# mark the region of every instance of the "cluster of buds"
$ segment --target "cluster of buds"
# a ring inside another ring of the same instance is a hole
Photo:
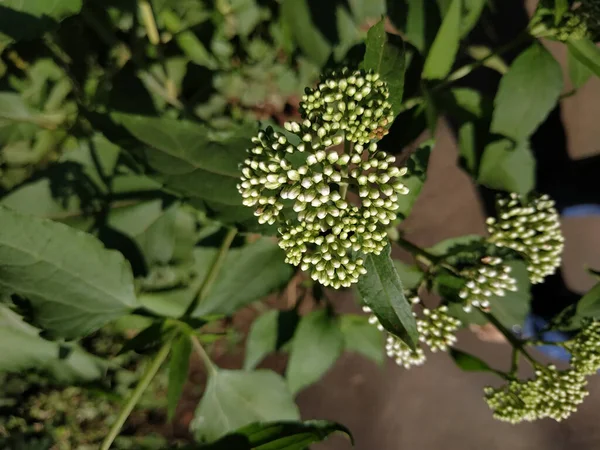
[[[571,353],[571,365],[573,369],[585,375],[594,375],[600,368],[600,321],[588,321],[574,339],[563,344],[566,349]]]
[[[489,241],[500,247],[509,248],[523,255],[527,262],[531,283],[541,283],[545,277],[554,273],[561,263],[561,257],[564,246],[564,238],[561,233],[558,213],[554,206],[554,202],[546,195],[535,197],[529,201],[518,195],[513,193],[508,196],[499,196],[496,202],[497,218],[487,218],[488,231],[490,235]]]
[[[374,73],[341,71],[322,81],[315,90],[308,90],[301,104],[304,120],[300,123],[290,122],[285,124],[286,129],[293,138],[268,128],[252,140],[254,146],[248,150],[250,157],[243,163],[241,181],[238,186],[244,205],[255,208],[259,223],[279,224],[280,245],[286,252],[288,262],[310,271],[312,278],[325,285],[337,288],[350,286],[364,273],[363,260],[357,254],[379,253],[385,248],[387,240],[386,228],[396,217],[400,195],[406,195],[409,189],[401,182],[408,169],[395,167],[395,157],[379,150],[370,133],[390,122],[393,117],[387,99],[389,95],[386,84]],[[357,205],[351,203],[345,198],[349,188],[358,195]],[[343,143],[343,153],[336,147]]]
[[[566,419],[574,412],[588,394],[585,388],[587,383],[585,375],[573,369],[559,371],[555,366],[551,365],[543,368],[539,366],[536,370],[534,379],[524,381],[512,380],[500,388],[487,387],[484,391],[485,399],[489,406],[494,412],[494,417],[500,420],[513,423],[549,418],[559,421]]]
[[[466,312],[470,312],[473,307],[487,310],[490,306],[490,298],[493,296],[503,297],[507,291],[517,291],[517,281],[510,275],[511,267],[504,264],[502,259],[498,257],[486,256],[480,260],[480,265],[463,270],[461,274],[467,281],[459,293],[459,297],[464,301],[463,308]]]
[[[307,88],[300,104],[300,111],[303,116],[305,126],[317,133],[325,131],[329,134],[333,132],[343,137],[348,141],[365,144],[375,138],[381,138],[387,131],[387,126],[392,123],[394,117],[391,106],[388,100],[389,95],[386,83],[382,81],[377,73],[366,73],[362,71],[351,71],[344,69],[337,72],[331,72],[319,84],[315,89]]]
[[[419,335],[419,341],[429,348],[432,352],[443,351],[447,351],[449,347],[452,347],[456,341],[456,332],[461,325],[461,322],[448,314],[448,308],[444,305],[432,310],[423,307],[423,317],[416,320],[417,328]],[[425,363],[426,357],[423,348],[419,347],[412,349],[405,343],[395,336],[388,334],[386,340],[386,353],[398,365],[408,369],[414,366],[420,366]],[[381,332],[385,331],[375,315],[369,316],[369,322],[377,327]],[[420,302],[419,296],[413,295],[408,299],[414,306]],[[371,314],[371,309],[365,306],[362,310]],[[416,318],[416,313],[412,313]]]
[[[587,14],[582,14],[583,9],[579,8],[575,10],[564,12],[559,22],[556,22],[556,19],[553,5],[547,5],[548,0],[541,0],[529,26],[530,33],[537,38],[548,38],[564,42],[570,38],[577,39],[585,38],[589,36]]]

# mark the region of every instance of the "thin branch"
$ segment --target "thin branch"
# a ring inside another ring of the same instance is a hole
[[[210,376],[216,374],[217,368],[210,358],[208,354],[203,347],[195,334],[191,334],[190,339],[195,350],[203,362]]]

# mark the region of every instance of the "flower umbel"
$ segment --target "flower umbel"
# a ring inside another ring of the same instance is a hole
[[[600,370],[600,322],[596,321],[589,321],[582,329],[572,341],[567,342],[564,346],[570,351],[572,356],[571,361],[571,366],[577,371],[585,375],[592,375]]]
[[[554,207],[554,202],[546,195],[539,196],[528,200],[512,192],[509,197],[499,196],[496,202],[497,218],[488,218],[487,223],[490,236],[489,241],[500,247],[505,247],[516,251],[522,254],[528,263],[530,278],[532,283],[541,283],[545,277],[554,273],[561,263],[561,257],[564,246],[564,239],[561,232],[558,212]]]

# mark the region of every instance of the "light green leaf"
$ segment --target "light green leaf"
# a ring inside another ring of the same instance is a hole
[[[412,209],[418,197],[427,178],[427,171],[429,160],[434,144],[434,140],[429,140],[421,145],[410,157],[406,164],[409,173],[402,179],[402,183],[409,189],[409,193],[406,195],[399,196],[398,202],[399,206],[397,212],[400,216],[405,218],[409,216]]]
[[[279,312],[276,310],[269,310],[257,318],[253,323],[250,329],[246,343],[246,350],[243,370],[252,370],[259,364],[266,355],[276,350],[278,329],[278,322]]]
[[[478,21],[484,9],[487,4],[487,0],[464,0],[464,8],[466,12],[463,16],[461,20],[460,33],[463,38],[474,28]]]
[[[407,290],[415,289],[419,284],[423,278],[424,274],[422,270],[416,265],[411,265],[407,264],[402,261],[394,259],[394,264],[402,282],[404,288]]]
[[[251,372],[227,370],[217,370],[209,379],[204,395],[197,408],[191,428],[197,440],[201,442],[212,441],[239,428],[255,422],[266,422],[280,420],[298,420],[300,416],[298,409],[283,379],[273,371],[261,370]]]
[[[391,248],[388,243],[387,248],[379,255],[368,254],[365,259],[365,266],[367,273],[360,278],[357,285],[358,292],[364,303],[371,309],[385,329],[412,347],[416,346],[418,338],[415,318],[412,314],[412,308],[404,294],[404,289],[399,275],[390,256]]]
[[[535,186],[535,159],[529,146],[529,142],[525,141],[516,146],[507,139],[502,139],[491,143],[487,145],[483,153],[480,163],[478,181],[482,184],[490,188],[510,192],[515,192],[524,195],[531,191]]]
[[[212,444],[201,446],[198,450],[305,450],[310,444],[326,440],[332,433],[344,433],[353,444],[353,439],[349,430],[342,425],[332,422],[321,420],[312,420],[303,422],[285,422],[257,423],[246,426]]]
[[[0,202],[4,206],[24,214],[61,220],[66,219],[71,216],[78,215],[80,210],[79,199],[75,196],[70,197],[65,205],[61,202],[54,199],[51,194],[49,179],[44,178],[34,182],[26,184],[18,189],[12,191],[1,199]]]
[[[404,51],[388,42],[387,36],[385,32],[385,19],[381,19],[377,24],[370,28],[367,34],[366,45],[366,50],[363,65],[366,70],[371,70],[380,74],[381,78],[387,83],[390,94],[388,100],[392,106],[393,111],[399,111],[402,104],[404,87],[405,59]]]
[[[540,43],[535,43],[517,57],[510,67],[509,71],[502,77],[494,103],[495,107],[492,119],[491,132],[503,135],[512,139],[516,142],[520,142],[529,137],[545,119],[556,105],[563,88],[563,80],[561,67],[551,54]]]
[[[63,353],[66,353],[66,357],[61,358],[61,344],[43,339],[39,336],[40,330],[25,323],[20,317],[5,306],[0,305],[0,362],[0,372],[13,372],[17,373],[32,369],[48,373],[55,379],[62,382],[71,383],[78,381],[90,381],[101,378],[104,374],[106,368],[100,360],[86,352],[78,346],[62,344]]]
[[[479,358],[472,355],[456,349],[452,348],[449,351],[450,356],[454,361],[457,366],[464,371],[471,372],[492,372],[494,371],[489,365]]]
[[[462,0],[453,0],[450,5],[428,54],[424,65],[422,77],[425,79],[443,79],[449,74],[455,59],[458,49],[460,40],[462,5]]]
[[[23,215],[0,206],[0,222],[2,230],[0,237],[0,285],[7,291],[19,294],[32,302],[36,319],[39,324],[56,335],[71,338],[82,336],[127,313],[138,305],[135,295],[131,268],[119,252],[106,250],[98,240],[91,235],[55,222]]]
[[[56,127],[65,120],[65,114],[60,112],[54,113],[44,113],[33,109],[26,104],[22,96],[17,93],[11,92],[0,92],[0,126],[13,122],[34,124],[40,127],[51,128]],[[0,8],[0,23],[4,18]],[[1,43],[2,35],[0,30],[0,45]]]
[[[473,234],[471,235],[467,235],[456,237],[450,238],[439,242],[433,246],[427,249],[427,251],[435,255],[445,256],[445,255],[454,253],[459,249],[468,246],[481,243],[482,246],[484,239],[482,236]]]
[[[600,77],[600,50],[595,43],[588,39],[577,39],[569,38],[567,41],[568,50],[571,55],[589,69],[597,76]]]
[[[313,22],[311,18],[310,9],[307,0],[283,0],[281,7],[281,16],[284,22],[289,28],[294,36],[301,50],[315,63],[320,66],[324,65],[331,53],[331,46],[327,40]]]
[[[301,390],[319,380],[333,365],[342,353],[344,344],[344,336],[340,330],[338,321],[325,311],[320,310],[312,312],[302,318],[292,341],[290,355],[286,375],[291,392],[295,394]]]
[[[350,314],[346,314],[340,317],[340,328],[344,336],[345,350],[358,353],[372,360],[379,365],[383,365],[385,358],[385,340],[384,333],[378,330],[376,326],[368,322],[368,316]]]
[[[600,283],[598,283],[580,299],[577,305],[576,315],[580,317],[592,318],[596,318],[600,317]]]
[[[255,130],[242,127],[235,128],[225,131],[215,131],[197,123],[167,118],[156,118],[118,113],[111,116],[120,123],[141,142],[145,144],[141,149],[145,160],[154,171],[156,177],[168,188],[182,195],[194,197],[229,205],[241,205],[242,200],[236,188],[240,176],[239,165],[246,158],[246,149]]]
[[[169,365],[169,375],[167,397],[167,414],[170,421],[173,418],[183,390],[186,380],[187,382],[191,350],[191,342],[189,336],[182,334],[175,339],[172,347]]]
[[[570,79],[574,89],[578,89],[588,82],[592,75],[594,75],[594,71],[587,65],[581,62],[575,55],[571,45],[568,45],[567,59]],[[600,51],[599,53],[599,64],[600,62]]]
[[[59,21],[71,15],[76,14],[80,11],[82,4],[82,0],[3,0],[0,4],[0,46],[4,45],[16,40],[29,40],[57,26]]]

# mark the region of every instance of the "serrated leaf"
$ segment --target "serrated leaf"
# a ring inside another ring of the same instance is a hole
[[[595,318],[600,317],[600,283],[598,283],[581,298],[577,304],[576,314],[578,317]]]
[[[246,343],[246,349],[243,370],[252,370],[259,364],[266,355],[276,350],[278,331],[278,323],[279,311],[274,310],[270,310],[258,317],[253,323],[250,329]]]
[[[571,55],[589,69],[597,76],[600,77],[600,50],[595,43],[588,39],[579,39],[569,38],[567,41],[567,45],[570,56]]]
[[[449,73],[452,67],[459,47],[461,28],[462,0],[452,0],[434,41],[429,51],[424,65],[422,77],[425,79],[436,80],[440,80],[446,77]]]
[[[563,80],[561,67],[551,54],[540,43],[534,43],[517,57],[511,65],[509,70],[502,78],[494,102],[495,106],[492,119],[491,131],[508,137],[516,142],[520,142],[529,137],[546,118],[556,105],[563,88]]]
[[[4,0],[0,5],[0,46],[4,45],[17,40],[29,40],[57,26],[59,21],[71,15],[76,14],[80,11],[82,4],[82,0]]]
[[[212,444],[205,446],[200,446],[198,450],[305,450],[310,444],[326,440],[332,433],[345,433],[353,444],[353,439],[349,430],[342,425],[332,422],[321,420],[311,420],[303,422],[285,422],[257,423],[246,426]]]
[[[198,406],[191,427],[196,439],[201,442],[212,441],[239,428],[258,421],[265,422],[280,420],[298,420],[300,415],[297,407],[283,379],[273,371],[261,370],[251,372],[227,370],[217,370],[209,379],[205,392]]]
[[[494,370],[486,363],[482,360],[472,355],[462,351],[452,348],[449,350],[449,354],[459,368],[464,371],[473,372],[494,372]]]
[[[0,372],[10,372],[19,373],[28,370],[33,370],[45,372],[58,381],[69,383],[74,383],[78,381],[90,381],[101,378],[104,374],[106,367],[99,359],[88,353],[78,346],[68,345],[67,350],[67,356],[61,358],[61,344],[43,339],[39,336],[40,330],[26,323],[16,314],[6,307],[0,305],[0,362]]]
[[[380,74],[382,80],[386,82],[388,86],[390,94],[388,100],[392,106],[392,110],[396,112],[399,111],[402,104],[404,87],[405,57],[403,50],[391,44],[388,39],[385,29],[385,19],[381,19],[377,24],[370,28],[367,34],[366,45],[366,49],[363,64],[364,69],[373,71]]]
[[[385,360],[385,339],[384,334],[373,325],[368,322],[368,316],[364,316],[351,314],[346,314],[340,317],[340,328],[344,336],[345,350],[358,353],[372,360],[377,364],[381,366]]]
[[[410,157],[406,163],[408,171],[407,176],[403,177],[402,182],[409,190],[407,195],[399,196],[398,201],[399,207],[397,213],[403,217],[408,217],[418,197],[427,178],[427,170],[430,156],[435,142],[431,140],[422,144]]]
[[[411,347],[415,347],[418,340],[418,334],[411,306],[404,294],[404,289],[399,275],[390,256],[391,247],[389,245],[378,255],[369,254],[365,258],[365,266],[367,273],[360,278],[357,284],[357,289],[362,300],[373,312],[387,331],[399,338]]]
[[[515,192],[523,195],[529,193],[535,186],[535,178],[536,162],[532,152],[528,140],[516,145],[506,138],[489,143],[485,148],[480,162],[478,178],[478,182],[490,188],[510,192]]]
[[[311,16],[310,8],[307,0],[283,0],[281,7],[281,16],[283,21],[289,28],[294,36],[299,47],[313,62],[320,66],[324,65],[328,58],[331,52],[331,45],[312,21]]]
[[[254,132],[253,128],[239,127],[224,131],[216,131],[197,123],[167,118],[157,118],[115,113],[112,118],[122,124],[136,139],[145,144],[140,149],[146,162],[154,172],[154,176],[168,188],[182,195],[230,205],[241,206],[242,200],[236,188],[241,173],[238,165],[246,158],[246,149]]]
[[[169,375],[167,395],[167,415],[169,420],[173,419],[178,404],[186,381],[187,382],[191,350],[191,344],[190,337],[184,334],[180,334],[175,340],[172,347],[169,365]]]
[[[133,279],[130,266],[119,252],[105,249],[95,237],[83,232],[52,221],[22,215],[4,207],[0,207],[0,222],[2,229],[0,237],[0,285],[7,291],[16,293],[32,301],[36,322],[59,337],[74,338],[87,334],[134,309],[138,304],[134,290]]]
[[[326,312],[321,310],[312,312],[302,318],[297,329],[292,342],[286,376],[290,390],[295,394],[304,388],[320,379],[334,364],[343,351],[344,338],[337,321]]]

